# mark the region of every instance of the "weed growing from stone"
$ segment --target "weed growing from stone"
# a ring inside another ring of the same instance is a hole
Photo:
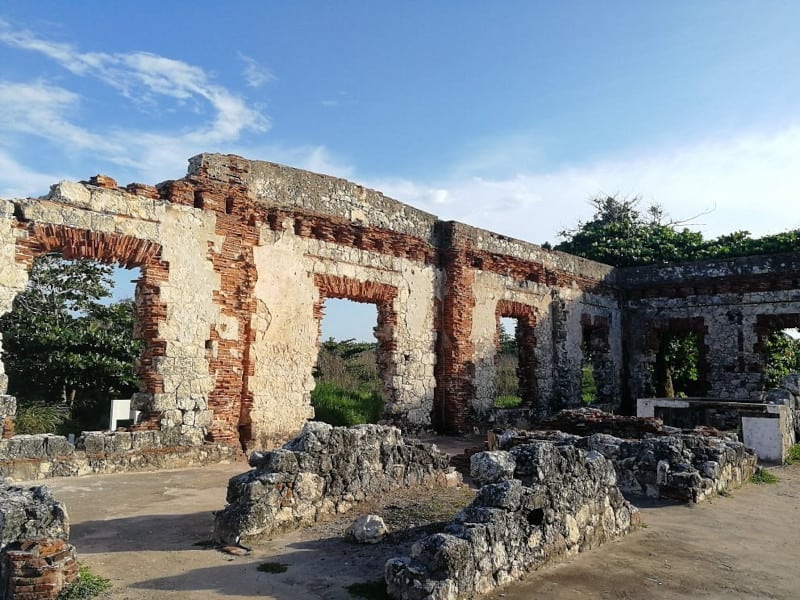
[[[778,482],[779,478],[764,468],[758,467],[750,479],[752,483],[759,484],[774,484]]]
[[[286,564],[277,562],[267,562],[259,565],[257,568],[258,571],[268,573],[282,573],[287,571],[288,567]]]
[[[522,398],[518,396],[514,395],[503,395],[496,398],[494,404],[496,408],[510,409],[519,407],[522,403]]]
[[[355,583],[345,587],[352,597],[363,598],[367,600],[390,600],[386,586],[386,582],[382,579],[372,581]]]
[[[800,463],[800,444],[795,444],[790,448],[785,462],[790,465],[792,464],[796,464]]]
[[[78,577],[74,582],[63,588],[57,597],[57,600],[84,600],[93,598],[108,590],[111,586],[111,581],[105,578],[92,574],[86,566],[80,566]]]

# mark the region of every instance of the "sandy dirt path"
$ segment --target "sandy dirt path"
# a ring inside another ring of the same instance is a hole
[[[390,543],[358,547],[340,539],[345,528],[362,510],[257,546],[249,556],[235,557],[198,545],[209,538],[213,511],[223,507],[226,479],[247,469],[243,462],[188,470],[53,479],[45,482],[67,506],[72,520],[72,539],[83,563],[96,573],[113,580],[112,599],[164,600],[181,598],[226,599],[353,599],[344,585],[380,579],[385,558],[407,552],[412,540],[424,533],[420,527],[409,533],[395,533]],[[591,598],[635,599],[746,598],[800,599],[800,465],[775,469],[781,480],[777,485],[747,485],[728,496],[695,506],[675,505],[642,508],[646,526],[628,537],[583,554],[566,563],[545,568],[529,575],[526,580],[503,589],[487,598],[513,600],[536,598],[568,599]],[[423,526],[430,518],[434,504],[441,515],[469,499],[468,489],[444,493],[422,490],[416,495],[406,494],[375,507],[391,522]],[[284,573],[260,573],[258,566],[268,562],[287,565]]]

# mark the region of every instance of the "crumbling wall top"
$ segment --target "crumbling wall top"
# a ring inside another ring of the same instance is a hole
[[[233,155],[210,154],[204,153],[189,159],[189,175],[247,187],[250,198],[264,206],[300,210],[348,219],[352,222],[368,227],[378,227],[417,237],[430,243],[434,242],[434,227],[438,217],[388,197],[378,191],[370,189],[344,179],[312,172],[264,161],[252,161]]]
[[[652,284],[682,284],[688,282],[707,281],[716,279],[754,277],[775,274],[786,275],[800,273],[800,247],[797,252],[739,257],[727,259],[716,259],[665,265],[620,268],[616,270],[616,276],[620,285],[625,288],[632,288]]]

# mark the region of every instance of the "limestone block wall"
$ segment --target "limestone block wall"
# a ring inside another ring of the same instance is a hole
[[[14,217],[15,204],[10,201],[0,199],[0,316],[10,311],[15,296],[24,289],[28,278],[26,269],[15,260],[16,250],[16,241],[21,232],[15,227],[17,221]],[[5,394],[8,381],[2,361],[0,359],[0,394]],[[2,350],[2,335],[0,331],[0,353]]]
[[[765,385],[762,377],[764,340],[773,331],[800,325],[800,253],[782,255],[738,258],[725,261],[706,261],[659,268],[620,269],[618,274],[625,297],[623,307],[626,317],[626,344],[630,394],[632,398],[654,396],[652,380],[659,335],[668,330],[695,331],[701,340],[701,374],[705,383],[705,393],[712,397],[760,401]]]
[[[536,420],[580,402],[581,366],[590,353],[601,403],[616,408],[623,393],[623,366],[631,383],[626,396],[649,395],[650,373],[660,330],[683,326],[701,334],[709,394],[750,399],[760,393],[760,347],[769,330],[800,324],[800,254],[656,268],[620,270],[454,222],[446,222],[349,181],[235,156],[204,154],[191,159],[187,177],[158,185],[131,184],[123,188],[104,175],[81,183],[61,182],[42,198],[0,202],[0,313],[9,311],[15,295],[24,287],[33,259],[46,252],[62,252],[66,258],[88,257],[142,269],[136,292],[138,334],[146,345],[138,365],[142,391],[133,400],[145,417],[139,428],[168,431],[171,440],[197,445],[204,441],[249,447],[270,447],[291,437],[313,413],[309,402],[326,298],[344,298],[376,305],[378,316],[375,330],[387,419],[404,427],[460,432],[485,427],[493,400],[498,318],[512,317],[523,323],[520,380],[526,409]],[[0,364],[0,394],[7,386]]]

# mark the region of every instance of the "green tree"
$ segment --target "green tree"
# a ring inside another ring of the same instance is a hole
[[[766,389],[771,389],[777,387],[783,377],[791,373],[800,373],[800,339],[794,339],[784,332],[780,331],[771,334],[766,340],[766,355],[770,358],[767,362],[765,373],[766,381],[765,380]]]
[[[3,334],[3,359],[9,379],[9,392],[18,397],[21,405],[36,403],[66,406],[74,419],[86,426],[99,426],[105,417],[109,401],[116,397],[126,397],[138,389],[133,364],[141,350],[141,342],[132,340],[136,309],[130,300],[108,304],[101,301],[110,297],[113,286],[111,267],[88,259],[67,261],[57,254],[49,254],[35,260],[27,288],[16,297],[11,312],[0,318],[0,330]]]

